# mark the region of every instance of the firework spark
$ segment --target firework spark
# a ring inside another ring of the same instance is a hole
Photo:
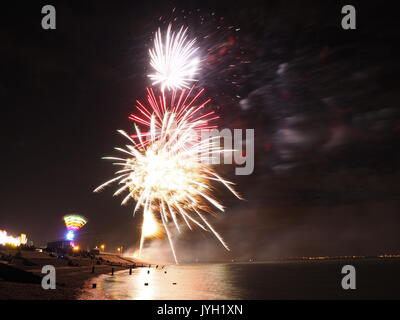
[[[152,85],[160,85],[163,92],[166,87],[169,90],[173,90],[185,88],[189,88],[191,82],[196,81],[195,76],[198,73],[200,60],[196,54],[199,48],[195,46],[195,39],[191,40],[187,40],[187,29],[182,26],[177,33],[171,31],[172,27],[169,24],[164,39],[160,29],[156,32],[154,40],[154,48],[149,50],[150,56],[150,66],[154,69],[154,73],[148,75],[152,82]]]
[[[185,124],[194,125],[193,129],[198,131],[202,130],[213,129],[217,127],[216,125],[212,125],[209,123],[220,118],[213,110],[203,112],[211,100],[209,99],[199,101],[204,89],[194,92],[194,86],[189,90],[182,89],[179,92],[175,91],[168,95],[163,90],[157,98],[152,88],[147,88],[147,106],[140,101],[136,101],[136,106],[139,112],[139,115],[132,114],[128,117],[135,122],[143,125],[147,128],[150,128],[152,115],[154,115],[155,125],[158,128],[162,128],[162,123],[164,120],[165,114],[168,110],[175,115],[175,121],[180,123],[185,116],[186,120]],[[141,132],[142,136],[149,136],[151,132],[147,131],[148,132]]]
[[[123,168],[116,172],[117,176],[96,188],[95,193],[114,182],[122,185],[113,195],[118,195],[124,192],[128,192],[121,204],[125,204],[131,199],[136,200],[135,212],[142,207],[144,219],[139,252],[140,254],[145,236],[152,227],[150,220],[156,217],[164,229],[169,241],[176,263],[178,263],[171,234],[167,224],[172,221],[179,233],[181,220],[191,229],[195,226],[213,233],[228,251],[228,246],[207,220],[204,213],[213,213],[215,209],[224,212],[224,207],[212,195],[214,181],[220,183],[240,199],[240,197],[232,187],[233,183],[222,178],[207,162],[213,155],[233,151],[220,149],[218,141],[219,137],[200,138],[201,129],[210,127],[209,122],[215,118],[214,112],[199,115],[207,102],[195,106],[196,100],[202,92],[202,89],[193,99],[189,99],[189,95],[184,90],[179,93],[173,92],[169,100],[164,93],[156,98],[153,91],[149,90],[148,95],[149,108],[138,102],[139,110],[143,117],[131,116],[132,120],[148,127],[148,131],[142,133],[135,122],[135,135],[130,136],[126,132],[119,130],[130,142],[125,148],[115,148],[126,157],[110,157],[104,158],[117,161],[113,164]],[[168,106],[167,99],[173,104]]]

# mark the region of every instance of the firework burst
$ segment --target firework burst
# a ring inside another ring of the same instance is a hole
[[[199,48],[195,46],[195,39],[188,41],[187,29],[182,26],[178,32],[172,32],[172,25],[169,25],[164,37],[160,29],[156,32],[154,40],[154,47],[149,50],[150,56],[150,63],[154,73],[148,75],[152,82],[152,85],[160,85],[162,91],[166,88],[169,90],[173,90],[185,88],[189,88],[191,82],[196,81],[195,77],[199,70],[200,59],[196,54]]]
[[[209,122],[217,118],[213,111],[200,115],[200,112],[210,100],[197,104],[197,100],[203,91],[199,91],[193,99],[189,98],[191,90],[187,93],[183,90],[178,93],[174,91],[168,99],[163,91],[161,96],[156,96],[153,91],[148,89],[148,108],[138,101],[138,108],[142,117],[133,115],[129,118],[135,121],[135,134],[130,136],[124,131],[118,130],[130,143],[124,148],[114,148],[125,157],[110,157],[104,158],[115,161],[114,165],[122,167],[116,173],[116,177],[95,188],[96,192],[115,182],[121,185],[113,195],[118,195],[127,192],[121,204],[125,204],[131,199],[136,201],[134,212],[143,208],[143,221],[139,253],[141,252],[144,240],[155,217],[162,225],[168,238],[176,262],[178,262],[174,247],[171,233],[167,225],[171,220],[179,233],[181,230],[181,222],[185,223],[189,229],[196,226],[206,231],[212,232],[227,250],[230,250],[223,239],[206,219],[205,214],[217,211],[224,211],[224,207],[212,194],[215,182],[223,185],[235,195],[240,198],[232,186],[233,183],[222,178],[209,164],[208,160],[212,157],[231,150],[224,150],[219,147],[218,137],[201,138],[201,129],[212,128]],[[146,126],[146,131],[141,132],[136,123]]]

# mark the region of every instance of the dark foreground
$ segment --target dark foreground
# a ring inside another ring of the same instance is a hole
[[[355,259],[349,260],[300,261],[261,263],[200,264],[169,266],[165,269],[145,268],[137,268],[131,276],[128,271],[122,271],[114,276],[104,275],[86,282],[86,289],[79,299],[231,299],[400,299],[400,259]],[[344,290],[341,285],[341,281],[344,276],[341,272],[342,267],[347,264],[352,264],[356,269],[356,290]],[[97,289],[91,289],[91,283],[97,283]]]

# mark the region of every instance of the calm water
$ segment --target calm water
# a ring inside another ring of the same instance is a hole
[[[113,276],[109,275],[102,275],[87,282],[85,291],[79,299],[137,299],[141,300],[154,299],[213,299],[319,299],[400,298],[400,262],[396,260],[389,261],[383,260],[366,260],[364,261],[323,261],[301,262],[245,263],[174,265],[167,266],[163,269],[136,268],[130,276],[128,270],[117,273]],[[340,272],[344,264],[351,264],[355,266],[357,271],[357,290],[351,291],[342,290],[340,283],[343,276]],[[97,289],[91,289],[91,283],[97,283]]]

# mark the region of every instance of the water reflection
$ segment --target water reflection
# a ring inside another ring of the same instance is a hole
[[[295,261],[255,263],[205,264],[183,265],[174,265],[161,269],[136,268],[131,276],[128,270],[118,273],[114,276],[102,275],[87,283],[87,290],[78,298],[83,299],[186,299],[221,299],[366,299],[397,299],[399,295],[399,274],[394,271],[399,269],[400,260],[392,259],[363,259],[361,260]],[[380,275],[387,274],[391,281],[381,281],[377,278],[364,278],[367,282],[363,288],[359,288],[350,297],[340,284],[340,270],[345,263],[356,265],[357,270],[366,275],[376,271]],[[97,283],[98,289],[91,289],[91,283]]]
[[[235,269],[226,264],[200,264],[198,265],[187,265],[169,266],[163,269],[147,268],[138,268],[133,270],[132,275],[127,271],[123,271],[113,276],[103,276],[99,277],[99,287],[107,299],[137,299],[142,300],[165,299],[241,299],[239,290],[236,289],[234,284],[231,279],[235,279]]]

